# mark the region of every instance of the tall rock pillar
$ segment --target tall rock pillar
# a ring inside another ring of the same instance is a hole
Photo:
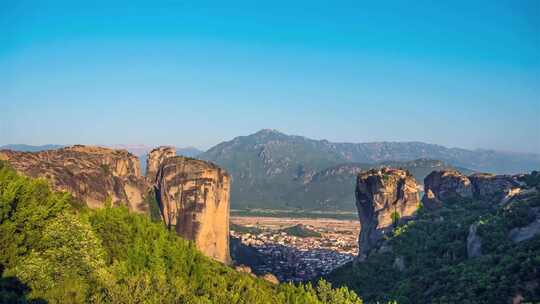
[[[230,259],[229,250],[229,205],[230,179],[228,174],[222,169],[212,163],[190,158],[176,156],[164,159],[160,165],[156,174],[155,185],[157,198],[165,224],[171,229],[175,229],[176,233],[187,239],[194,241],[198,249],[207,255],[224,263],[229,263]]]
[[[413,176],[408,172],[403,170],[387,168],[369,170],[359,174],[357,178],[356,193],[356,202],[361,228],[359,239],[359,261],[365,259],[370,251],[385,234],[392,230],[395,225],[399,222],[408,219],[415,213],[419,206],[419,196],[416,182]]]

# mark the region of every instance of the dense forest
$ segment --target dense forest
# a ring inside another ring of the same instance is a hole
[[[526,226],[537,220],[540,209],[540,196],[536,194],[527,198],[515,200],[506,205],[490,202],[460,199],[445,202],[442,208],[435,210],[420,209],[416,219],[397,227],[378,250],[370,255],[365,262],[345,265],[330,275],[327,279],[334,284],[346,286],[356,291],[368,302],[395,300],[400,303],[512,303],[512,299],[533,303],[540,302],[540,235],[522,241],[514,242],[510,237],[512,229]],[[481,253],[476,256],[469,256],[467,248],[468,238],[473,223],[477,229],[477,235],[481,243]],[[529,186],[538,186],[540,177],[537,171],[522,178]]]
[[[333,290],[330,284],[322,280],[314,284],[274,284],[234,270],[202,255],[191,242],[182,239],[164,228],[162,224],[154,222],[147,216],[132,214],[125,208],[108,206],[98,210],[91,210],[74,200],[70,194],[51,191],[45,180],[27,178],[19,175],[4,163],[0,163],[0,302],[5,303],[335,303],[362,303],[361,299],[353,292],[344,287]]]

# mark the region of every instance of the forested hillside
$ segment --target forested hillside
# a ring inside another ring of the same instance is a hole
[[[196,250],[193,244],[178,237],[165,229],[162,224],[152,222],[147,216],[131,214],[123,207],[107,207],[96,210],[89,210],[73,199],[69,193],[52,192],[46,181],[27,178],[19,175],[4,163],[0,163],[0,264],[2,272],[0,283],[0,303],[222,303],[363,303],[360,299],[346,288],[332,289],[328,283],[321,281],[315,285],[275,284],[237,272],[229,267],[209,259]]]

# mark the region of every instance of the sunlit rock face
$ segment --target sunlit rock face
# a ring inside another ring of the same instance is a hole
[[[9,150],[0,150],[0,159],[8,161],[11,166],[19,172],[27,176],[44,178],[49,180],[54,189],[60,191],[68,191],[73,194],[75,198],[86,203],[91,208],[102,207],[109,198],[113,203],[126,205],[132,212],[145,213],[149,210],[144,200],[147,187],[144,179],[141,175],[139,159],[125,150],[117,150],[92,146],[77,145],[54,150],[50,150],[38,152],[17,152]]]
[[[176,150],[174,147],[162,146],[159,147],[155,148],[149,152],[147,158],[147,162],[146,173],[147,181],[152,184],[156,182],[157,174],[160,166],[165,159],[176,156]]]
[[[17,152],[9,150],[0,150],[0,160],[5,160],[17,171],[27,176],[46,178],[56,191],[69,191],[76,198],[91,208],[103,207],[109,198],[114,205],[126,205],[131,212],[148,213],[149,207],[145,197],[153,188],[165,224],[186,239],[193,240],[198,248],[208,256],[225,263],[229,262],[229,194],[230,182],[229,175],[222,169],[208,162],[189,158],[177,157],[175,149],[170,147],[159,147],[151,151],[148,156],[147,177],[141,175],[140,162],[136,156],[124,150],[118,150],[92,146],[77,145],[60,149],[37,152]]]
[[[443,201],[445,200],[457,198],[473,198],[473,187],[468,177],[455,170],[444,170],[440,171],[434,171],[424,178],[424,190],[425,194],[422,200],[425,207],[432,209],[440,207]]]
[[[230,262],[229,249],[229,205],[230,179],[228,174],[222,169],[211,163],[195,159],[178,156],[163,159],[156,174],[155,185],[155,190],[163,219],[166,225],[185,238],[194,241],[199,250],[216,260],[226,263]]]
[[[473,193],[475,198],[480,200],[504,203],[508,201],[513,197],[519,194],[521,190],[521,187],[514,177],[509,175],[498,175],[483,173],[479,173],[468,176],[473,186]]]
[[[417,210],[419,206],[419,195],[416,182],[413,176],[408,172],[403,170],[387,168],[381,168],[367,171],[359,174],[357,178],[356,193],[356,202],[361,228],[359,239],[359,255],[358,260],[364,260],[371,250],[382,238],[387,233],[399,222],[409,219]]]

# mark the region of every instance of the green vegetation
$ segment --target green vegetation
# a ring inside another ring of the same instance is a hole
[[[145,202],[148,204],[149,208],[150,217],[152,221],[157,222],[161,222],[162,218],[160,209],[156,196],[155,192],[152,188],[146,195],[145,198]]]
[[[302,238],[309,237],[322,237],[322,235],[318,232],[307,227],[301,224],[300,224],[282,229],[281,230],[281,231],[286,233],[291,236],[294,236]]]
[[[252,227],[244,226],[232,223],[230,225],[230,230],[234,231],[238,233],[246,233],[257,234],[262,232],[263,230],[263,229],[256,227]]]
[[[107,175],[111,174],[111,171],[109,165],[105,164],[101,164],[100,167],[105,175]]]
[[[532,209],[540,207],[540,197],[516,201],[505,207],[474,201],[447,201],[441,209],[436,211],[420,210],[416,220],[397,227],[387,240],[387,246],[390,250],[372,253],[365,262],[346,265],[333,273],[327,278],[332,283],[348,287],[361,294],[367,302],[394,300],[403,303],[509,303],[514,296],[521,294],[527,302],[538,302],[540,298],[539,274],[540,270],[540,235],[527,241],[516,244],[509,239],[508,234],[512,228],[525,226],[535,219]],[[469,228],[472,223],[478,225],[478,234],[482,241],[482,256],[474,258],[467,258],[467,239]],[[396,258],[404,260],[405,268],[402,272],[395,266]]]
[[[363,303],[356,295],[345,288],[332,289],[329,283],[321,280],[315,285],[274,284],[235,271],[231,268],[207,258],[194,248],[193,244],[164,229],[162,224],[152,222],[147,216],[130,214],[125,207],[113,208],[109,206],[99,210],[77,209],[72,207],[73,200],[68,193],[51,192],[46,181],[21,177],[4,164],[0,162],[0,268],[2,275],[0,282],[0,303],[132,303]]]
[[[399,212],[395,211],[393,213],[392,211],[391,218],[392,218],[392,222],[394,226],[398,224],[400,219],[400,215]]]
[[[540,172],[538,171],[532,171],[531,174],[527,174],[520,178],[520,180],[524,182],[529,186],[539,186],[540,184]]]

